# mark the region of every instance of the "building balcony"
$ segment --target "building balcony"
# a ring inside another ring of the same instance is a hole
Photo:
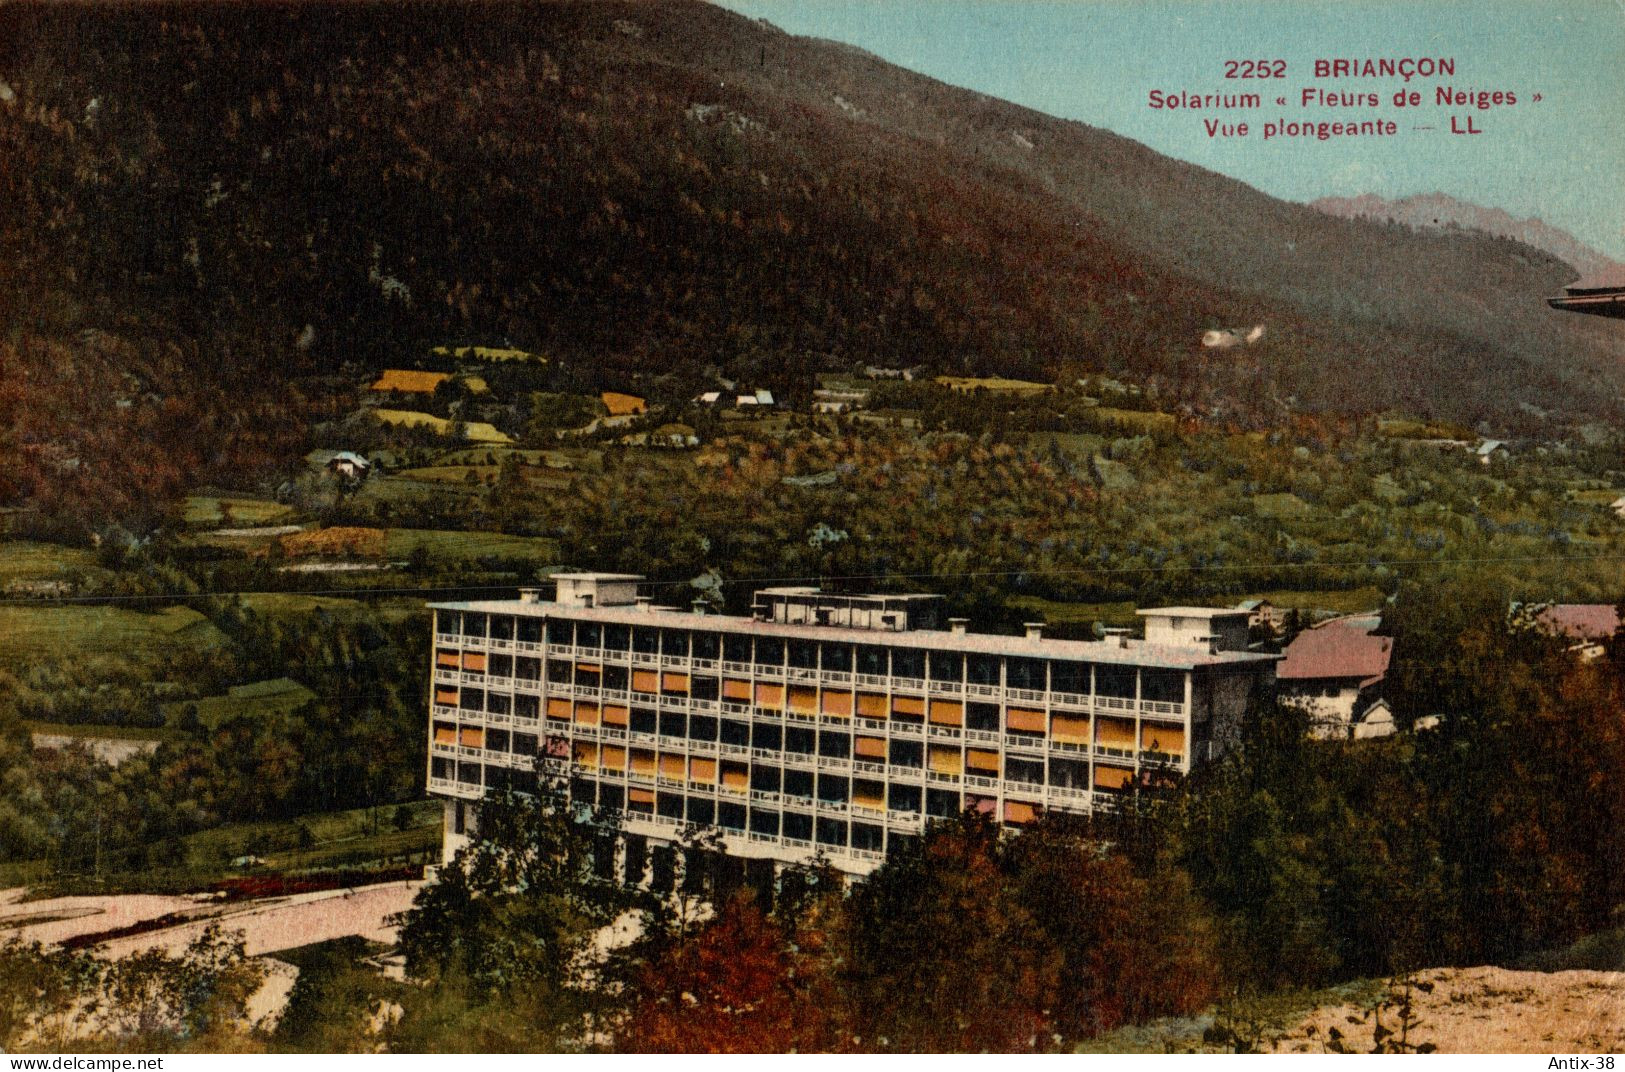
[[[817,765],[820,769],[839,770],[851,770],[851,761],[849,757],[818,756]]]
[[[936,725],[929,725],[929,735],[933,738],[937,739],[960,740],[963,735],[962,729],[958,727]]]
[[[853,763],[854,770],[861,773],[870,773],[884,775],[887,769],[884,763],[860,760],[855,760]]]
[[[1001,783],[999,778],[983,775],[965,774],[964,779],[965,784],[974,787],[995,790],[999,788]]]
[[[936,784],[953,785],[957,786],[961,784],[962,776],[957,773],[953,773],[938,771],[928,771],[928,781]]]
[[[1003,738],[1003,742],[1006,749],[1033,753],[1041,753],[1045,750],[1046,739],[1040,736],[1020,735],[1006,733]]]
[[[925,733],[924,724],[898,721],[894,721],[889,724],[891,734],[895,736],[923,737]]]

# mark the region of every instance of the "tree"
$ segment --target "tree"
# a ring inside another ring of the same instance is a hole
[[[1047,1048],[1051,1029],[1050,1012],[1059,982],[1062,957],[1001,873],[999,830],[984,816],[967,813],[953,821],[932,826],[917,845],[895,853],[852,894],[847,935],[853,1028],[865,1049],[944,1052],[1033,1050]]]
[[[477,834],[401,917],[400,943],[409,974],[446,992],[407,1012],[421,1020],[431,1015],[476,1020],[506,1039],[512,1023],[528,1025],[516,1044],[525,1049],[570,1045],[599,999],[583,953],[596,929],[613,921],[629,902],[629,893],[592,875],[593,844],[614,831],[610,817],[584,814],[569,802],[563,786],[545,778],[535,796],[506,790],[488,795],[480,804]],[[523,1013],[517,1021],[505,1019],[514,1009]]]

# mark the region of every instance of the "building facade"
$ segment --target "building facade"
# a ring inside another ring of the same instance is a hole
[[[563,574],[551,601],[526,588],[518,600],[435,604],[428,787],[446,802],[445,858],[454,856],[477,824],[476,802],[491,788],[535,789],[539,773],[567,778],[572,799],[621,812],[623,834],[655,846],[674,844],[688,825],[719,831],[726,854],[781,863],[803,862],[819,850],[844,872],[866,874],[901,840],[920,836],[928,820],[975,808],[1012,827],[1031,823],[1048,808],[1082,814],[1126,792],[1141,773],[1184,772],[1228,747],[1253,696],[1273,689],[1275,657],[1246,651],[1246,611],[1199,608],[1143,609],[1147,639],[1114,636],[1094,642],[1048,639],[1035,624],[1022,637],[970,633],[963,620],[942,618],[942,599],[934,595],[830,595],[805,587],[759,591],[749,618],[653,606],[630,574]]]

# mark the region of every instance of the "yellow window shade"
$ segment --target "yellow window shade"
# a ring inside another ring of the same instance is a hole
[[[722,687],[722,695],[724,699],[740,702],[749,702],[751,698],[751,687],[750,682],[744,680],[730,679],[724,679]]]
[[[925,712],[925,704],[922,698],[915,697],[895,696],[892,701],[892,712],[894,716],[915,717],[923,716]]]
[[[659,759],[659,771],[664,776],[682,779],[684,777],[686,764],[683,755],[662,754]]]
[[[457,739],[456,728],[450,725],[436,724],[434,728],[434,739],[437,744],[455,744]]]
[[[456,705],[458,698],[457,690],[453,689],[451,690],[437,690],[435,696],[435,702],[439,704],[450,705]]]
[[[461,665],[459,652],[454,651],[438,651],[436,659],[437,666],[456,668]]]
[[[856,703],[857,713],[861,716],[870,718],[881,719],[885,718],[887,713],[887,701],[884,695],[869,693],[858,693]]]
[[[653,791],[645,788],[631,787],[628,793],[629,803],[636,805],[646,805],[652,808],[655,799]]]
[[[1148,750],[1179,754],[1184,753],[1184,727],[1142,723],[1141,732],[1141,747]]]
[[[689,760],[689,776],[691,781],[709,783],[715,783],[717,779],[717,760],[695,757]]]
[[[602,764],[606,769],[619,771],[625,770],[627,762],[627,751],[624,747],[609,745],[604,745],[601,752]]]
[[[934,772],[949,774],[961,774],[963,765],[961,752],[956,748],[949,748],[934,746],[930,748],[929,762],[930,768]]]
[[[846,691],[833,691],[825,690],[821,696],[821,709],[823,714],[831,716],[844,717],[850,717],[853,709],[853,693]]]
[[[790,686],[788,706],[790,710],[794,711],[811,713],[817,711],[817,690],[811,687],[801,686]]]
[[[552,697],[547,701],[547,713],[549,717],[567,720],[571,718],[572,710],[572,703],[568,698]]]
[[[1083,743],[1089,741],[1089,721],[1087,717],[1081,717],[1062,715],[1057,715],[1053,717],[1052,735],[1055,739],[1072,742]]]
[[[626,705],[608,704],[602,707],[602,719],[604,725],[611,726],[626,727],[629,722],[629,709]]]
[[[487,658],[485,654],[465,653],[463,657],[463,668],[468,671],[485,672],[487,667]]]
[[[886,755],[886,744],[883,739],[874,737],[858,736],[855,741],[854,749],[857,756],[870,758],[883,759]]]
[[[657,672],[649,670],[633,670],[631,677],[632,690],[637,692],[654,693],[659,691],[659,676]]]
[[[586,766],[596,767],[598,763],[598,746],[592,742],[578,742],[573,744],[573,756],[574,762]]]
[[[597,703],[587,702],[576,702],[574,706],[574,721],[579,724],[588,725],[596,725],[599,717],[599,709]]]
[[[1129,784],[1133,778],[1133,772],[1127,769],[1103,766],[1096,766],[1094,770],[1094,784],[1096,788],[1107,789],[1119,789]]]
[[[1006,711],[1007,728],[1013,732],[1043,733],[1045,729],[1045,714],[1041,711],[1022,708],[1010,707]]]
[[[884,789],[875,783],[859,782],[854,785],[852,792],[852,801],[856,805],[879,809],[884,809]]]
[[[722,784],[727,787],[743,789],[748,786],[748,769],[742,765],[730,764],[725,764],[722,769]]]
[[[998,752],[979,749],[968,749],[966,755],[966,765],[971,770],[980,772],[998,774],[1000,758]]]
[[[1016,801],[1006,801],[1004,807],[1004,819],[1008,822],[1022,824],[1033,822],[1037,818],[1035,805]]]
[[[601,673],[601,667],[599,664],[585,663],[577,663],[574,668],[578,674],[588,674],[597,675]]]
[[[1111,747],[1130,748],[1135,747],[1135,733],[1133,721],[1103,716],[1097,721],[1098,743]]]
[[[776,710],[782,710],[784,705],[784,689],[782,685],[758,683],[755,687],[755,705],[759,707]]]
[[[962,726],[964,721],[963,714],[963,703],[956,701],[937,700],[933,699],[930,703],[930,720],[933,724],[952,726]]]
[[[665,672],[662,676],[661,689],[666,692],[672,692],[687,693],[690,688],[688,675],[683,673]]]
[[[476,727],[462,727],[459,734],[459,743],[464,747],[482,748],[484,743],[484,730]]]
[[[654,752],[634,749],[630,754],[631,770],[638,773],[654,773],[656,758]]]

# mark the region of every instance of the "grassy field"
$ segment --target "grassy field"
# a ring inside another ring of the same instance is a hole
[[[25,584],[32,582],[64,580],[71,571],[86,574],[100,572],[95,554],[88,550],[32,541],[2,541],[0,545],[0,592],[16,584]]]
[[[952,390],[967,393],[979,390],[997,393],[1032,394],[1041,393],[1052,389],[1054,385],[999,377],[969,377],[937,376],[935,382],[948,387]]]
[[[226,694],[202,698],[194,701],[177,701],[160,705],[169,725],[177,725],[187,709],[195,706],[200,724],[212,729],[232,719],[262,717],[290,713],[315,697],[315,693],[303,684],[287,678],[280,678],[230,688]]]
[[[390,529],[386,533],[385,556],[393,562],[405,558],[420,548],[434,561],[468,560],[488,556],[523,558],[551,562],[557,559],[557,548],[555,542],[546,538],[517,536],[500,533],[440,530]]]
[[[1162,1019],[1143,1024],[1123,1027],[1088,1040],[1077,1048],[1077,1053],[1183,1053],[1228,1052],[1203,1037],[1214,1026],[1227,1027],[1240,1036],[1264,1044],[1287,1033],[1315,1008],[1348,1004],[1368,1007],[1375,1004],[1387,990],[1385,980],[1363,979],[1323,989],[1294,991],[1225,1003],[1192,1017]]]
[[[387,424],[414,427],[422,426],[431,428],[442,436],[448,434],[453,422],[423,412],[380,408],[369,411],[374,417]],[[511,444],[513,440],[487,422],[468,422],[463,425],[463,438],[469,442],[500,444]]]
[[[0,662],[20,663],[36,659],[97,654],[115,654],[133,657],[154,656],[185,646],[204,647],[223,643],[225,638],[200,612],[182,607],[169,607],[152,613],[107,606],[60,606],[50,607],[0,606],[0,636],[6,639],[0,650]]]
[[[386,623],[398,623],[422,612],[422,601],[408,598],[388,598],[365,600],[297,593],[264,593],[245,593],[241,598],[244,606],[263,616],[296,619],[304,618],[318,611],[342,620],[362,620],[373,616]]]
[[[185,501],[183,520],[188,525],[260,526],[282,523],[292,516],[293,510],[286,505],[270,500],[236,497],[219,497],[203,495],[191,495]]]

